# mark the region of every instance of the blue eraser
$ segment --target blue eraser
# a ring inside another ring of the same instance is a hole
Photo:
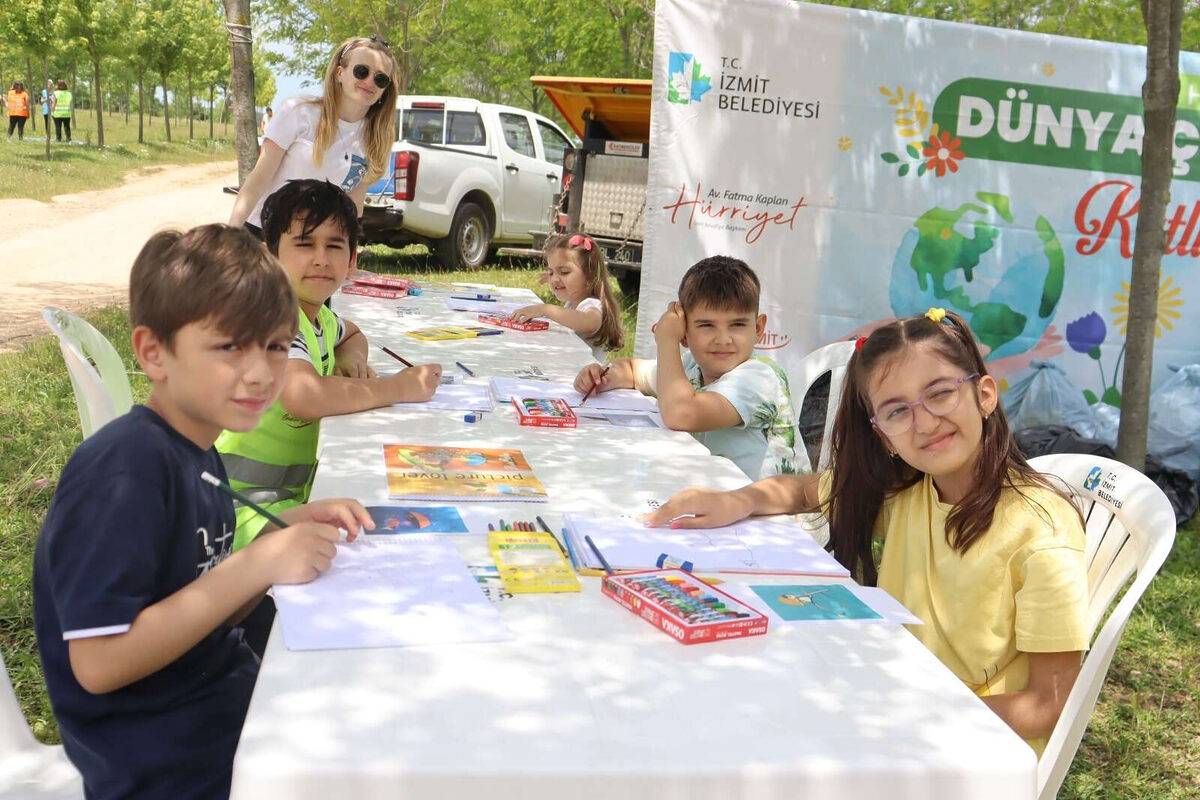
[[[418,288],[411,288],[408,290],[408,294],[413,296],[422,295],[422,290]]]
[[[469,423],[475,423],[479,421],[480,417],[475,413],[469,413],[463,416],[464,422]]]

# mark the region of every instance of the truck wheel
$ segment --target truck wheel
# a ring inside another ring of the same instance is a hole
[[[625,298],[629,300],[635,300],[639,297],[641,275],[639,270],[634,270],[626,269],[619,272],[617,276],[618,285]]]
[[[487,260],[490,241],[490,227],[487,216],[479,206],[473,203],[465,202],[458,207],[452,222],[449,235],[438,242],[437,250],[440,262],[449,270],[476,270],[484,266]]]

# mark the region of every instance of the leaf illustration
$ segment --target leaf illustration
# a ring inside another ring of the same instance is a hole
[[[889,152],[881,153],[881,159],[887,163],[896,163],[899,161],[899,157],[893,153]]]

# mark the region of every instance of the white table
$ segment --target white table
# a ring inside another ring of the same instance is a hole
[[[1036,793],[1034,753],[913,637],[898,626],[863,623],[774,625],[765,637],[683,647],[601,595],[598,578],[582,578],[582,594],[526,595],[500,602],[500,613],[517,638],[506,643],[293,653],[285,648],[278,624],[271,636],[234,764],[233,798],[474,798],[529,800],[573,798],[958,798],[1030,798]],[[617,512],[694,484],[724,489],[747,481],[729,461],[711,456],[686,433],[598,428],[564,431],[523,430],[500,410],[471,427],[458,414],[392,408],[327,420],[313,497],[349,495],[368,503],[387,501],[382,442],[520,446],[552,497],[548,504],[498,504],[489,508],[508,519],[541,515],[555,527],[565,511]],[[338,298],[374,342],[394,318],[358,298]],[[579,339],[568,334],[538,344],[571,374],[589,355]],[[486,558],[485,536],[459,535],[453,539],[469,564]],[[523,334],[508,341],[494,363],[520,363],[526,352]],[[737,578],[751,582],[818,583],[818,579]],[[433,324],[448,324],[426,298]]]

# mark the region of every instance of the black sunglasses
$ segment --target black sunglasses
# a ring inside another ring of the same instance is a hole
[[[366,64],[355,64],[352,68],[352,73],[355,79],[360,80],[366,79],[370,73],[370,69]],[[386,89],[389,85],[391,81],[390,76],[385,73],[380,71],[375,73],[373,80],[374,84],[380,89]]]

